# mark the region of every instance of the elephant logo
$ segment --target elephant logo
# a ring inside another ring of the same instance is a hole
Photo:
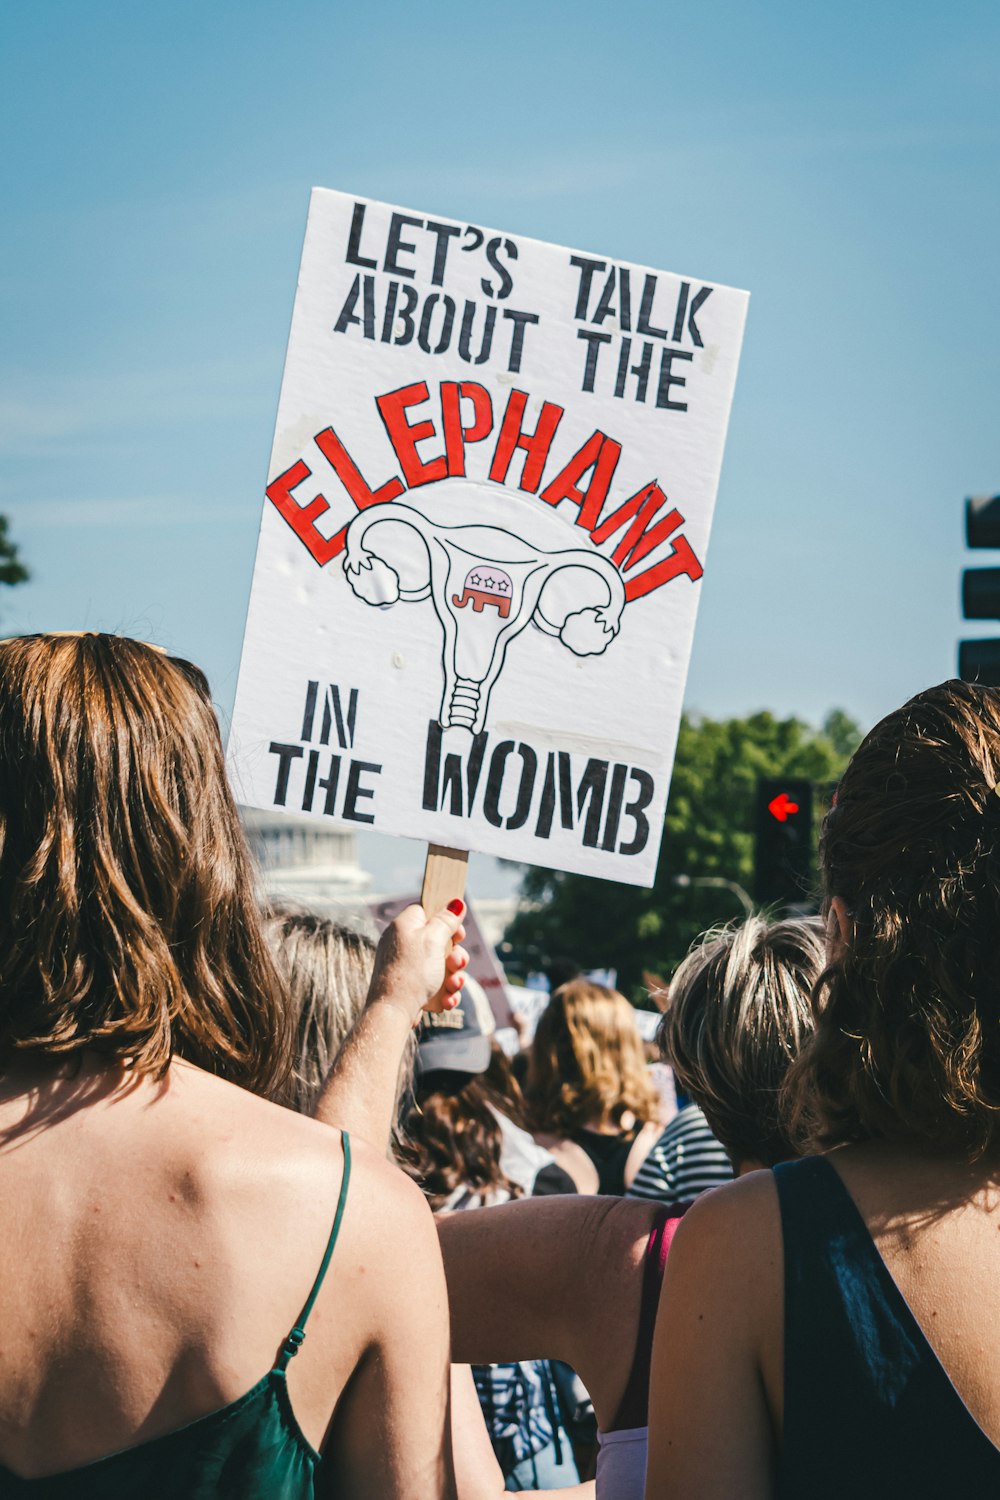
[[[442,728],[462,727],[476,734],[485,728],[490,693],[501,672],[509,643],[531,623],[581,657],[603,653],[619,631],[626,598],[619,570],[602,555],[579,548],[547,551],[500,527],[482,524],[440,525],[411,506],[394,501],[370,507],[359,513],[347,527],[343,565],[346,579],[357,596],[374,607],[430,599],[442,627],[444,684],[439,717]],[[468,482],[461,487],[472,501],[494,494],[487,487]],[[449,495],[457,493],[458,481],[449,481]]]
[[[496,608],[501,618],[505,619],[509,616],[513,595],[513,582],[509,574],[498,568],[488,568],[481,565],[469,571],[462,594],[453,596],[452,603],[456,608],[464,608],[471,600],[474,612],[481,613],[487,604]]]

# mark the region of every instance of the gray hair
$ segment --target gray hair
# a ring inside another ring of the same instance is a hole
[[[712,1129],[737,1165],[748,1160],[770,1165],[795,1155],[779,1099],[787,1071],[814,1030],[810,996],[826,964],[822,923],[816,918],[770,922],[756,915],[742,924],[706,933],[681,964],[670,983],[668,1006],[656,1034],[663,1056],[672,1066],[679,1086],[702,1108]]]
[[[375,945],[366,935],[306,910],[276,909],[266,921],[266,934],[269,946],[290,992],[296,1038],[293,1069],[277,1101],[301,1113],[310,1114],[322,1085],[339,1050],[363,1008],[373,968]]]

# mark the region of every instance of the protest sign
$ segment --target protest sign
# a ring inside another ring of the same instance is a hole
[[[248,805],[289,811],[636,884],[653,881],[747,300],[745,292],[317,188],[312,196],[261,526],[229,752],[236,792]]]
[[[463,945],[469,956],[468,972],[482,987],[490,1004],[498,1029],[515,1025],[507,994],[506,977],[493,947],[484,934],[472,903],[467,901],[463,921],[465,932]],[[369,902],[369,911],[379,933],[407,907],[415,903],[418,899],[415,895]]]

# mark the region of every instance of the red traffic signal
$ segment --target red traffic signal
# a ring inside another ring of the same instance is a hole
[[[810,901],[816,881],[816,873],[813,867],[813,785],[808,779],[799,777],[760,778],[756,784],[755,807],[755,897],[761,905],[783,910],[800,909]]]

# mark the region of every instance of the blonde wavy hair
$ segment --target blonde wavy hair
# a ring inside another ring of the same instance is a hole
[[[579,978],[557,989],[540,1018],[531,1049],[525,1095],[533,1128],[568,1135],[584,1127],[619,1126],[628,1115],[641,1124],[658,1119],[658,1096],[646,1070],[644,1051],[631,1004],[615,990]]]
[[[364,1007],[374,965],[375,945],[366,935],[308,910],[280,906],[271,911],[264,930],[279,971],[287,982],[296,1033],[295,1057],[292,1071],[276,1100],[301,1114],[311,1114],[335,1058]],[[408,1073],[412,1068],[412,1042],[404,1060]]]
[[[761,917],[751,917],[740,924],[706,933],[679,966],[669,986],[667,1007],[656,1036],[665,1060],[672,1066],[678,1086],[702,1109],[716,1138],[724,1145],[735,1166],[752,1161],[770,1166],[795,1155],[782,1103],[782,1091],[789,1069],[814,1031],[810,997],[826,963],[822,922],[817,919],[792,919],[771,923]]]

